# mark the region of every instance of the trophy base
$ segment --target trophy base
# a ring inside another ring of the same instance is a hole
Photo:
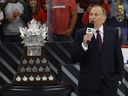
[[[32,47],[32,50],[31,48],[31,47],[24,47],[24,55],[21,57],[20,64],[18,67],[18,72],[16,73],[13,81],[15,84],[27,86],[25,85],[52,85],[56,84],[57,80],[56,81],[56,76],[51,69],[48,63],[47,56],[45,54],[45,48],[43,47],[36,47],[38,48],[34,47],[34,48]],[[28,56],[27,54],[28,50],[26,49],[31,49],[31,50],[29,50],[31,54],[31,51],[32,51],[33,55],[34,54],[38,53],[42,55],[38,56]],[[34,51],[34,49],[39,49],[41,51]]]
[[[23,86],[19,85],[11,84],[4,85],[2,89],[1,90],[1,94],[5,96],[29,96],[27,95],[34,96],[67,96],[67,94],[70,94],[73,90],[74,89],[70,86],[65,84],[60,83],[62,84],[51,85],[47,86]]]
[[[47,82],[43,81],[40,81],[36,82],[38,81],[26,82],[13,82],[16,83],[12,85],[25,86],[48,86],[57,85],[58,84],[56,80],[54,81],[45,81]]]

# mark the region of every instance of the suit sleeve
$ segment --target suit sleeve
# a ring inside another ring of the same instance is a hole
[[[82,44],[84,32],[83,33],[84,29],[83,29],[76,32],[75,41],[74,39],[71,52],[71,56],[73,63],[74,63],[82,61],[81,59],[84,57],[84,53],[85,53],[84,49],[82,48]]]

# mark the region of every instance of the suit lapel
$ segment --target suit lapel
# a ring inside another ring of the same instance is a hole
[[[92,39],[90,43],[90,47],[91,47],[97,50],[98,53],[100,53],[100,51],[97,46],[96,41],[96,39],[94,35],[93,35]]]
[[[102,47],[101,49],[102,53],[106,50],[107,46],[110,46],[108,45],[107,44],[108,38],[111,38],[108,36],[110,36],[109,32],[110,32],[108,28],[107,30],[105,26],[104,29],[104,33],[102,34],[104,34]]]
[[[94,35],[93,34],[92,41],[92,42],[95,48],[97,48],[96,39]]]

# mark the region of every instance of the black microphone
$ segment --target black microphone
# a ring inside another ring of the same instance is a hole
[[[93,33],[94,27],[94,23],[89,23],[87,26],[86,30],[86,34],[92,35]],[[87,45],[89,42],[91,41],[87,41]]]

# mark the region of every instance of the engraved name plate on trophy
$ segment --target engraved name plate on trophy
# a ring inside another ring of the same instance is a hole
[[[47,61],[44,57],[42,60],[42,63],[46,63]]]
[[[37,63],[35,64],[39,64],[40,63],[40,59],[37,58],[35,62]]]
[[[44,81],[48,80],[47,79],[46,75],[43,75],[42,80]]]
[[[37,67],[34,66],[32,69],[32,72],[37,72],[37,70],[38,72]]]
[[[41,79],[41,78],[38,74],[35,79],[37,80],[35,81],[40,81]]]
[[[34,77],[31,75],[29,78],[30,81],[34,81]]]
[[[31,58],[29,61],[29,64],[33,64],[34,62],[33,58],[32,60]]]
[[[27,76],[25,76],[21,79],[24,81],[28,81],[28,80]]]
[[[50,69],[47,65],[44,70],[46,71],[44,72],[50,72]]]
[[[27,56],[41,56],[41,47],[35,46],[37,47],[33,46],[35,47],[31,46],[32,47],[28,46],[27,49]]]
[[[27,64],[27,60],[25,59],[24,58],[22,62],[24,63],[22,64]]]
[[[54,80],[54,78],[51,74],[48,78],[50,81]]]
[[[32,69],[28,66],[26,69],[26,72],[31,72]]]
[[[20,72],[25,72],[25,68],[23,66],[20,68]]]
[[[21,77],[19,76],[17,76],[16,79],[16,81],[19,81],[17,82],[21,81]]]
[[[38,68],[39,72],[44,72],[44,68],[41,66]]]

